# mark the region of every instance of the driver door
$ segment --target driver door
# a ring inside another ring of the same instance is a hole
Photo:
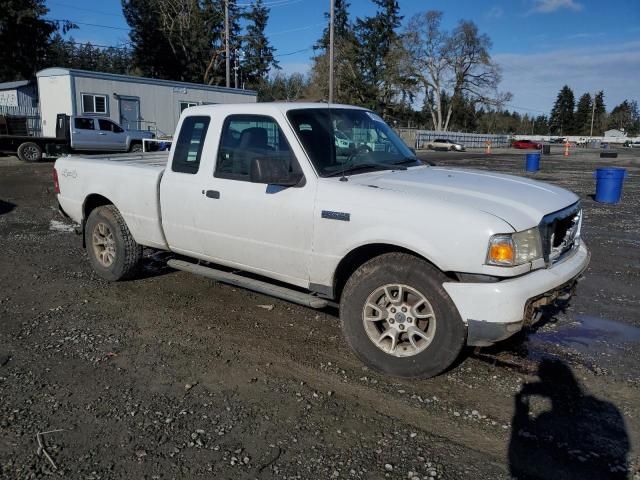
[[[315,195],[315,184],[303,181],[294,187],[283,187],[250,182],[249,170],[252,158],[263,158],[288,162],[292,171],[300,171],[300,166],[290,147],[290,143],[275,119],[266,116],[245,114],[228,116],[222,125],[221,140],[217,153],[215,169],[205,180],[201,205],[198,211],[202,242],[201,250],[209,258],[220,263],[231,263],[257,273],[301,286],[308,286],[308,268],[312,244],[313,218]]]

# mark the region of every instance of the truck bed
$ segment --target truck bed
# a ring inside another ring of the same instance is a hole
[[[116,206],[123,216],[135,240],[142,245],[163,249],[167,247],[161,227],[159,199],[159,184],[168,160],[168,152],[152,152],[148,153],[95,155],[75,155],[59,158],[55,165],[60,185],[59,201],[62,209],[79,224],[83,218],[83,206],[80,199],[84,199],[91,195],[97,195],[105,198]]]

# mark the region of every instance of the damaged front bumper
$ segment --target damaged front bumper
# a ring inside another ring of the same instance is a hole
[[[491,283],[477,283],[445,282],[443,286],[453,301],[467,327],[467,344],[474,346],[487,346],[507,338],[537,320],[537,313],[540,308],[561,299],[567,300],[573,293],[576,283],[589,264],[590,254],[583,242],[574,252],[550,268],[537,270],[519,277]]]

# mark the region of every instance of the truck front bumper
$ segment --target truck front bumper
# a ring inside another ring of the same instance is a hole
[[[522,329],[525,324],[532,319],[536,309],[553,302],[558,298],[568,298],[573,292],[575,284],[589,264],[590,253],[582,241],[580,246],[571,254],[550,268],[537,270],[515,278],[489,283],[467,283],[445,282],[443,286],[453,301],[467,327],[467,345],[486,346],[507,338]]]

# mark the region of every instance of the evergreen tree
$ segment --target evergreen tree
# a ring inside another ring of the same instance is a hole
[[[574,134],[579,135],[589,135],[591,126],[592,109],[593,105],[591,95],[588,93],[584,93],[580,98],[578,102],[574,118]]]
[[[631,101],[625,100],[614,108],[609,115],[608,122],[608,127],[623,130],[630,134],[635,134],[638,130],[640,118],[640,113],[638,110],[638,105],[636,101]]]
[[[606,107],[604,101],[604,92],[600,90],[595,96],[594,126],[593,134],[596,136],[604,135],[604,132],[607,128],[607,116]]]
[[[129,36],[133,45],[133,62],[141,75],[156,78],[179,80],[184,78],[182,61],[172,54],[168,39],[163,30],[161,19],[156,9],[154,0],[122,0],[123,12],[125,18],[131,29]]]
[[[548,118],[544,115],[540,115],[535,118],[534,125],[533,133],[536,135],[547,135],[549,132],[549,123]]]
[[[248,88],[258,88],[261,82],[265,80],[268,74],[271,69],[279,69],[278,63],[274,57],[274,49],[270,44],[265,34],[265,31],[269,16],[269,9],[265,7],[262,0],[257,0],[245,17],[249,23],[246,29],[246,33],[242,47],[243,59],[241,65],[242,77],[246,82]]]
[[[356,104],[363,104],[361,77],[356,62],[359,54],[355,38],[353,26],[349,18],[348,8],[350,4],[345,0],[335,0],[334,7],[334,100],[339,103]],[[329,86],[329,25],[324,30],[322,36],[314,46],[313,66],[311,73],[312,80],[309,86],[309,95],[316,100],[327,99]],[[327,11],[324,16],[328,23],[330,15]]]
[[[357,19],[355,29],[359,56],[356,61],[362,81],[360,94],[364,105],[377,110],[384,116],[392,104],[405,89],[405,85],[401,85],[403,77],[400,73],[398,61],[403,52],[399,36],[396,30],[400,27],[402,18],[397,0],[372,0],[379,8],[374,16],[361,19]]]
[[[551,112],[550,124],[552,133],[563,135],[568,135],[573,133],[574,125],[574,114],[575,100],[573,92],[568,85],[564,85],[560,91]]]
[[[50,51],[48,58],[51,66],[56,66],[79,69],[111,73],[124,74],[131,73],[131,67],[132,59],[130,50],[122,48],[117,48],[113,47],[103,48],[95,47],[91,43],[81,44],[76,43],[72,37],[68,40],[64,40],[61,35],[56,34],[51,42]]]
[[[224,3],[217,0],[122,0],[124,17],[131,28],[130,36],[133,47],[133,56],[135,65],[143,75],[154,77],[220,85],[225,83],[224,14]],[[240,13],[235,0],[229,0],[230,34],[231,57],[240,51]],[[230,61],[233,66],[234,57]]]
[[[50,44],[54,33],[59,30],[65,32],[76,26],[66,21],[58,22],[48,21],[43,18],[49,11],[45,5],[44,0],[3,0],[0,7],[0,81],[8,81],[32,78],[39,69],[49,66]]]

